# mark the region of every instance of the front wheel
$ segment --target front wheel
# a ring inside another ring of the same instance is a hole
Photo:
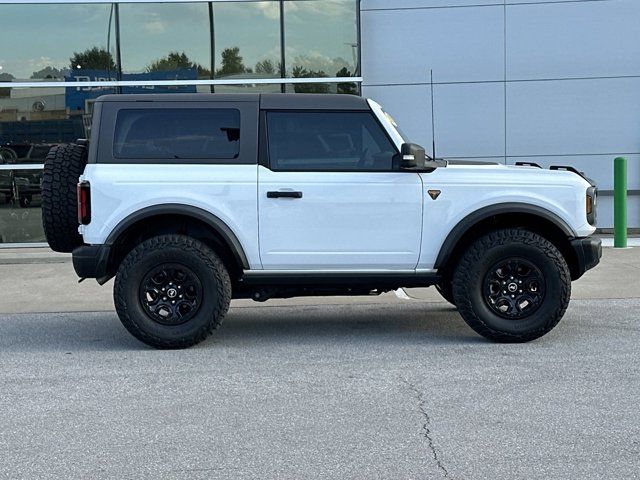
[[[571,289],[571,279],[568,265],[559,250],[545,238],[535,233],[522,229],[505,229],[492,232],[475,241],[462,257],[453,277],[453,297],[459,311],[466,323],[479,334],[491,340],[502,342],[527,342],[543,336],[554,328],[563,316],[569,304]]]
[[[156,348],[165,349],[185,348],[197,344],[209,336],[221,323],[228,310],[231,296],[231,282],[226,268],[215,252],[198,240],[180,235],[163,235],[145,241],[132,250],[125,258],[118,270],[114,287],[114,298],[116,309],[122,323],[129,332],[143,342]]]

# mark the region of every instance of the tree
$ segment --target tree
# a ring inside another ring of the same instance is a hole
[[[278,69],[270,59],[266,59],[256,63],[255,67],[255,71],[257,74],[268,75],[275,75],[280,69],[280,65],[278,64]]]
[[[346,94],[357,95],[357,88],[355,83],[350,82],[348,83],[341,83],[337,84],[337,93],[342,94]],[[353,77],[352,73],[345,67],[344,67],[336,73],[336,77]]]
[[[295,93],[329,93],[329,85],[324,83],[309,83],[307,84],[294,84],[294,89]],[[322,70],[318,71],[308,70],[301,66],[295,66],[293,69],[292,74],[294,78],[322,78],[327,77],[326,73]]]
[[[99,70],[116,71],[116,65],[112,55],[105,49],[98,47],[94,47],[81,52],[74,52],[73,56],[70,59],[70,68],[73,70],[80,69]]]
[[[153,62],[146,68],[147,72],[160,72],[165,71],[188,70],[196,69],[199,77],[210,77],[210,71],[206,69],[201,65],[195,62],[191,61],[184,51],[181,53],[177,52],[170,52],[167,56]]]
[[[14,80],[15,78],[12,74],[2,72],[4,73],[0,73],[0,82],[10,82]],[[10,96],[11,88],[0,88],[0,97],[8,97]]]
[[[30,78],[33,79],[62,79],[68,74],[68,70],[55,68],[55,67],[48,66],[38,71],[33,72]]]
[[[223,50],[221,55],[222,57],[222,64],[220,69],[216,70],[216,76],[219,77],[235,75],[249,72],[248,71],[243,62],[243,58],[240,54],[239,47],[231,47]]]

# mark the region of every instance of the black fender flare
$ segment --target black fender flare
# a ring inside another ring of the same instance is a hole
[[[484,207],[474,211],[465,217],[450,231],[442,245],[438,254],[434,267],[436,269],[444,267],[447,263],[452,253],[465,233],[475,225],[482,221],[494,216],[504,214],[526,214],[538,216],[548,221],[556,226],[566,235],[569,240],[575,238],[575,233],[571,228],[564,220],[554,213],[545,208],[535,205],[516,202],[507,202]]]
[[[131,227],[142,220],[155,216],[162,215],[180,215],[192,218],[201,221],[209,226],[217,233],[218,233],[227,244],[239,265],[244,269],[249,269],[249,263],[241,243],[235,234],[228,226],[225,222],[215,215],[201,208],[189,205],[177,204],[160,204],[144,208],[133,213],[121,220],[109,235],[105,243],[106,245],[111,246],[115,244],[120,236]]]

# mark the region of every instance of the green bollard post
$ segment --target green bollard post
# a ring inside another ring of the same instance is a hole
[[[619,157],[614,159],[614,248],[627,248],[627,160],[623,157]]]

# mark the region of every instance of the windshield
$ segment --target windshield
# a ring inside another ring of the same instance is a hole
[[[392,116],[385,111],[383,109],[383,112],[385,116],[402,139],[404,143],[409,143],[410,141],[407,136],[400,128]]]

